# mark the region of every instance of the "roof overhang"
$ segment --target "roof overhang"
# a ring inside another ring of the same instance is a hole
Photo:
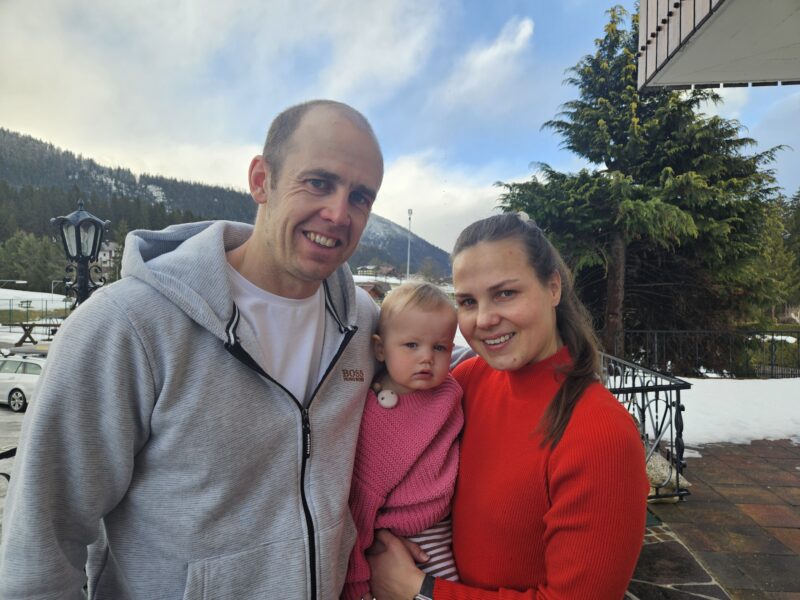
[[[800,0],[640,0],[639,31],[638,88],[670,86],[675,88],[760,85],[800,84]]]

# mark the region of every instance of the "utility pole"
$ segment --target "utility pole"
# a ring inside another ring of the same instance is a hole
[[[408,210],[408,224],[407,247],[407,264],[406,279],[408,280],[410,276],[410,254],[411,232],[411,224],[412,210],[410,207]]]

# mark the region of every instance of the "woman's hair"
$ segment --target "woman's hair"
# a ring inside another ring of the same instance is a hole
[[[572,275],[559,253],[537,225],[525,215],[508,213],[494,216],[475,222],[462,231],[457,240],[452,255],[453,260],[462,251],[481,242],[492,242],[504,240],[518,240],[524,245],[529,263],[542,285],[547,285],[554,273],[559,272],[561,280],[561,297],[556,309],[556,326],[561,339],[568,348],[573,362],[564,373],[565,379],[542,417],[539,427],[545,434],[544,442],[554,448],[562,437],[574,409],[585,389],[593,382],[598,380],[600,371],[599,346],[593,327],[590,314],[575,293]]]
[[[416,308],[425,311],[431,311],[446,307],[451,308],[455,319],[455,307],[453,302],[443,290],[431,283],[420,281],[405,282],[389,292],[382,304],[380,314],[377,334],[383,335],[388,324],[396,315],[407,309]]]

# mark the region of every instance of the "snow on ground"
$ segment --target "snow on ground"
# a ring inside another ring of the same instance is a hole
[[[685,379],[693,388],[681,393],[681,401],[686,407],[684,414],[684,442],[689,446],[720,442],[743,443],[761,439],[793,439],[800,445],[800,378],[785,379]]]
[[[9,288],[0,288],[0,306],[5,307],[7,303],[18,303],[21,301],[30,301],[36,303],[45,301],[61,303],[65,301],[65,296],[60,294],[54,294],[39,292],[34,292]],[[17,309],[17,306],[12,307]]]

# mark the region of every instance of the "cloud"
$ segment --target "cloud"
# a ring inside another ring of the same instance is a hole
[[[743,87],[741,88],[724,88],[715,90],[722,98],[722,102],[716,105],[712,102],[704,102],[698,107],[698,111],[704,113],[708,116],[719,116],[728,119],[740,120],[743,112],[746,108],[749,102],[751,95],[751,89]]]
[[[790,94],[780,99],[771,106],[764,117],[751,127],[751,137],[757,140],[759,151],[778,145],[785,145],[790,146],[779,153],[774,164],[779,185],[783,187],[786,194],[790,196],[800,189],[800,171],[797,167],[800,156],[800,121],[798,117],[800,113],[800,92],[788,93]]]
[[[800,172],[796,167],[800,150],[800,122],[797,117],[800,112],[800,92],[795,92],[794,88],[781,86],[764,88],[725,88],[717,90],[725,101],[716,107],[711,102],[700,106],[699,110],[709,116],[717,115],[727,119],[734,119],[747,126],[739,135],[756,139],[756,146],[745,151],[748,153],[766,150],[775,146],[784,145],[788,147],[778,153],[775,162],[769,167],[775,170],[778,183],[789,196],[800,188]]]
[[[445,14],[443,2],[428,0],[387,0],[371,3],[360,0],[325,0],[318,3],[317,9],[326,31],[333,41],[330,61],[320,75],[320,87],[328,97],[348,98],[362,106],[386,99],[415,76],[424,66],[435,44]],[[369,26],[357,26],[358,21]]]
[[[408,208],[413,210],[411,225],[412,232],[449,253],[460,231],[474,221],[497,213],[497,203],[501,190],[493,185],[497,178],[497,165],[487,165],[479,169],[447,165],[432,150],[417,154],[400,157],[387,165],[384,181],[374,208],[376,213],[400,225],[408,226]]]
[[[312,0],[296,3],[257,0],[176,2],[113,0],[94,2],[90,0],[0,0],[0,125],[98,159],[113,155],[123,165],[136,169],[139,163],[161,164],[171,151],[201,159],[201,149],[261,143],[269,120],[286,105],[311,97],[337,97],[364,109],[395,92],[415,77],[435,44],[448,0],[391,0],[367,4],[353,0]],[[193,168],[189,161],[164,169],[165,175]],[[204,180],[219,181],[218,173],[211,173]]]
[[[511,172],[506,165],[488,162],[479,167],[451,164],[437,151],[430,150],[400,157],[387,165],[383,184],[374,208],[376,213],[404,227],[408,225],[408,208],[413,210],[411,225],[412,232],[447,252],[451,251],[458,235],[466,226],[477,220],[499,213],[499,198],[504,189],[493,185],[497,181],[522,183],[540,175],[531,164],[526,172]],[[575,172],[582,168],[594,168],[582,159],[573,155],[567,155],[552,166],[558,170]]]
[[[128,143],[123,147],[116,144],[107,144],[89,145],[89,152],[85,155],[92,158],[99,164],[104,166],[129,168],[136,175],[144,174],[159,175],[186,181],[198,182],[209,185],[215,185],[247,192],[248,182],[248,169],[251,159],[261,151],[260,145],[238,145],[222,143],[197,144],[179,143],[165,144],[155,147],[145,140]]]
[[[526,74],[530,59],[529,53],[534,30],[534,22],[529,18],[513,18],[507,22],[498,36],[490,44],[475,44],[455,66],[446,81],[433,92],[431,102],[449,111],[466,110],[472,114],[486,117],[505,116],[524,106],[530,99],[533,87],[524,85],[530,79]]]
[[[172,136],[182,128],[191,132],[195,117],[220,97],[222,93],[192,97],[192,91],[205,75],[205,66],[226,40],[239,17],[221,4],[210,3],[205,13],[186,3],[157,3],[151,0],[135,3],[116,1],[96,3],[79,0],[61,0],[56,4],[33,0],[29,2],[5,2],[0,7],[2,61],[0,68],[5,88],[16,91],[3,102],[3,118],[22,124],[27,131],[40,128],[71,134],[91,129],[93,136],[122,137],[120,133]]]

